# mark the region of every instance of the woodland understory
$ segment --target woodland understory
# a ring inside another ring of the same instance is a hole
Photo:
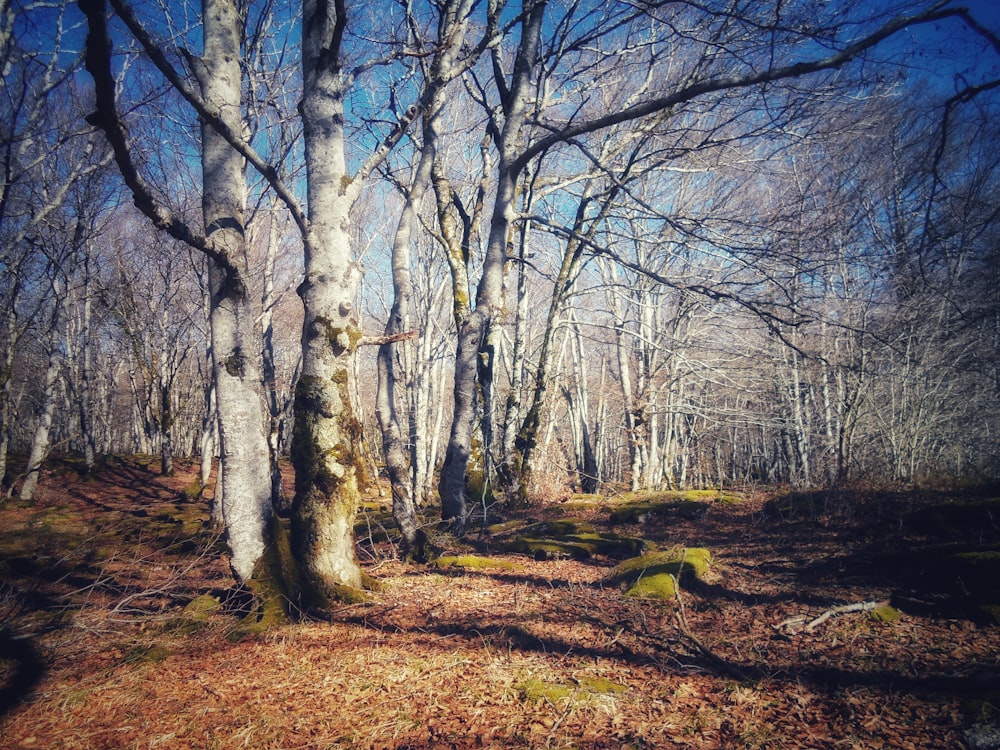
[[[162,475],[154,458],[107,458],[90,478],[81,477],[78,460],[59,456],[43,471],[33,503],[10,500],[0,511],[0,697],[0,746],[7,748],[406,748],[541,747],[564,748],[997,748],[1000,681],[997,574],[1000,491],[981,488],[923,490],[862,486],[807,493],[760,487],[694,492],[563,494],[514,513],[497,507],[473,520],[464,543],[435,532],[436,517],[426,527],[441,556],[425,564],[401,562],[385,486],[367,492],[356,529],[363,569],[379,583],[369,600],[275,624],[241,610],[222,541],[209,520],[210,495],[191,492],[199,467],[178,460],[173,477]],[[708,565],[675,568],[676,591],[663,600],[628,596],[617,574],[639,548],[650,562],[662,554],[706,549]]]

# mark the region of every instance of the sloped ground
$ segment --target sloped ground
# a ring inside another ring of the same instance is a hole
[[[795,497],[766,507],[763,496],[676,495],[572,498],[470,533],[470,546],[450,545],[459,560],[447,565],[406,565],[395,560],[374,503],[358,528],[373,538],[359,545],[365,568],[383,584],[370,604],[347,606],[319,619],[239,639],[239,619],[199,595],[223,598],[230,583],[220,544],[208,528],[206,503],[181,494],[192,478],[187,467],[166,479],[133,460],[112,462],[96,479],[84,480],[63,465],[45,477],[37,504],[0,509],[0,687],[8,708],[0,722],[0,748],[462,748],[489,747],[617,748],[986,748],[1000,693],[1000,629],[960,581],[939,573],[925,592],[921,570],[943,570],[935,554],[960,542],[987,560],[998,533],[988,514],[950,530],[927,509],[947,501],[980,502],[978,497],[852,492]],[[611,572],[631,548],[594,543],[594,537],[640,539],[656,550],[709,549],[713,564],[699,577],[681,572],[679,595],[660,601],[626,597]],[[888,601],[898,606],[900,619],[884,623],[867,611],[840,612],[808,627],[836,605]],[[512,552],[524,537],[594,545],[589,551]]]

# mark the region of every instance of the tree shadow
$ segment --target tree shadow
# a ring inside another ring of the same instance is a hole
[[[0,686],[0,719],[27,699],[36,685],[40,682],[45,673],[45,662],[40,652],[30,638],[16,636],[5,628],[0,628],[0,664],[4,665],[7,676]]]

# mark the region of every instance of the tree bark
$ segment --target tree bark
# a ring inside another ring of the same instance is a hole
[[[344,147],[344,97],[349,82],[340,66],[340,46],[347,20],[343,1],[303,0],[303,98],[299,108],[303,125],[308,188],[309,229],[305,237],[305,278],[298,291],[303,303],[302,370],[296,389],[292,457],[297,476],[292,512],[292,544],[305,582],[307,603],[322,607],[345,593],[342,588],[359,589],[362,585],[362,575],[355,551],[354,526],[364,465],[359,450],[360,428],[352,409],[352,357],[361,334],[354,306],[361,272],[351,253],[348,215],[360,189],[346,170]]]
[[[253,311],[248,290],[244,225],[245,181],[242,158],[209,123],[202,123],[203,207],[206,236],[229,261],[226,267],[209,257],[209,281],[211,293],[211,335],[219,426],[221,470],[225,491],[221,507],[231,552],[231,566],[238,581],[243,582],[253,577],[254,569],[265,549],[265,531],[271,511],[268,444],[264,433]],[[241,86],[239,17],[234,0],[203,0],[205,49],[198,76],[203,98],[231,128],[239,129],[241,121]]]
[[[45,376],[42,405],[35,425],[25,472],[25,476],[19,494],[19,499],[23,502],[31,502],[34,498],[43,462],[49,450],[51,430],[56,409],[58,380],[63,364],[62,334],[65,323],[65,290],[62,283],[57,279],[53,281],[53,308],[49,334],[48,359]]]

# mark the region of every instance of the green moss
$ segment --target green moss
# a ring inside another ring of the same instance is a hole
[[[525,535],[535,537],[557,537],[585,533],[592,533],[596,531],[592,524],[581,520],[569,518],[564,518],[533,523],[525,526],[522,530]]]
[[[374,599],[366,590],[339,584],[335,584],[330,587],[328,594],[328,599],[347,605],[370,603]]]
[[[200,499],[205,488],[200,479],[200,476],[196,476],[181,492],[181,497],[186,500],[190,501],[191,500]]]
[[[526,521],[519,519],[515,519],[509,521],[493,524],[486,527],[485,531],[489,536],[494,537],[505,536],[517,531],[524,529],[527,525]]]
[[[208,626],[210,616],[221,610],[221,605],[217,599],[208,594],[204,594],[190,601],[185,607],[181,615],[168,621],[165,626],[165,630],[184,635],[190,635]]]
[[[578,679],[581,687],[591,692],[601,694],[608,694],[623,693],[628,691],[628,687],[609,679],[593,676],[585,676]]]
[[[900,614],[898,610],[888,605],[884,605],[876,608],[870,612],[870,618],[878,622],[887,623],[892,623],[898,621],[900,617]]]
[[[472,555],[462,555],[460,556],[443,556],[436,559],[433,563],[437,568],[444,569],[456,568],[473,570],[486,569],[520,570],[524,567],[510,561]]]
[[[686,520],[695,520],[706,514],[710,508],[705,501],[686,499],[657,500],[644,500],[627,504],[611,511],[609,519],[612,524],[643,523],[653,516],[663,516],[674,515]]]
[[[521,699],[528,702],[569,703],[576,705],[592,704],[596,696],[607,696],[627,692],[628,687],[608,679],[594,676],[585,676],[574,680],[569,684],[547,681],[534,678],[529,678],[515,685]]]
[[[643,598],[671,599],[676,595],[675,579],[680,579],[686,575],[701,577],[706,573],[712,562],[711,552],[704,548],[692,547],[678,551],[674,550],[654,553],[626,560],[614,568],[609,577],[610,582],[617,585],[627,584],[626,595]]]
[[[124,655],[124,662],[130,664],[154,664],[161,663],[172,655],[172,651],[164,646],[155,644],[143,644],[132,648]]]
[[[677,592],[676,576],[668,573],[657,573],[643,576],[625,589],[624,596],[634,598],[665,600],[673,600]]]
[[[507,547],[510,551],[533,556],[536,560],[565,559],[569,558],[579,560],[585,560],[591,557],[592,553],[589,546],[582,543],[525,537],[518,537],[510,542]]]
[[[573,689],[565,685],[533,679],[529,679],[515,686],[523,700],[531,702],[547,701],[554,703],[568,698],[574,693]]]
[[[581,533],[563,537],[559,540],[587,545],[593,554],[597,554],[609,557],[620,558],[640,555],[651,545],[646,540],[635,537],[622,536],[614,534]]]

